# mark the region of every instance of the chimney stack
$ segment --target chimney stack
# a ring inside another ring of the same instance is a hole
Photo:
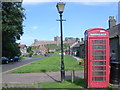
[[[116,18],[115,20],[114,16],[109,16],[109,28],[111,28],[116,25]]]

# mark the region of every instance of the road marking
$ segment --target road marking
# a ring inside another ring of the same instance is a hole
[[[0,72],[0,73],[4,74],[14,70],[24,66],[32,63],[31,61],[30,63],[28,63],[18,67],[12,69],[4,72]]]

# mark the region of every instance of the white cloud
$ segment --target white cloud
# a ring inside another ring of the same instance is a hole
[[[32,26],[31,29],[33,30],[37,30],[38,28],[38,26]]]

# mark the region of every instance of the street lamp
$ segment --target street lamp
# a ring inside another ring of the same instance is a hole
[[[65,79],[65,74],[64,65],[64,61],[63,48],[63,40],[62,27],[62,20],[63,22],[62,18],[62,14],[64,9],[65,3],[61,2],[59,2],[59,4],[58,2],[56,6],[60,15],[60,21],[59,19],[60,23],[61,39],[61,81],[62,83]]]

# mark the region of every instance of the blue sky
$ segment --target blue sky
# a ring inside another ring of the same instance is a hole
[[[115,18],[118,17],[118,3],[116,2],[101,2],[103,3],[93,2],[89,3],[85,2],[64,2],[66,3],[63,15],[63,19],[65,19],[67,20],[63,22],[63,36],[66,37],[74,37],[83,38],[84,36],[84,31],[90,28],[103,28],[107,29],[108,27],[108,22],[109,16],[115,16]],[[22,44],[31,45],[34,41],[34,39],[43,40],[54,40],[54,36],[60,36],[60,32],[59,21],[55,21],[58,19],[59,19],[59,14],[56,7],[57,2],[40,2],[36,3],[24,3],[23,6],[26,10],[25,9],[26,18],[23,23],[23,25],[25,25],[24,29],[24,33],[20,40],[17,42],[20,42]]]

